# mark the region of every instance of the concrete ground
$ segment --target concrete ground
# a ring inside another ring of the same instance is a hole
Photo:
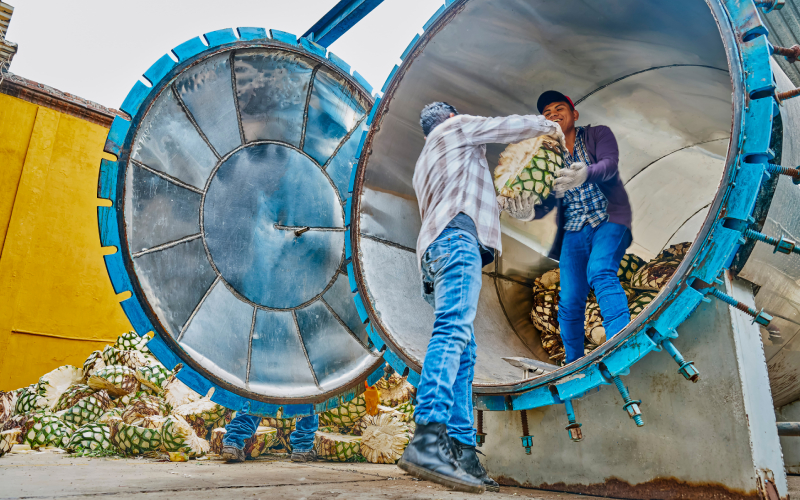
[[[227,498],[266,499],[272,500],[293,499],[385,499],[400,500],[445,499],[449,500],[476,498],[475,495],[453,492],[434,484],[413,479],[394,466],[359,463],[339,463],[320,462],[305,464],[292,463],[282,456],[270,456],[241,464],[226,464],[217,460],[194,461],[179,463],[142,459],[78,458],[56,453],[33,453],[24,455],[10,454],[0,458],[0,499],[66,499],[89,497],[150,500],[190,498],[194,500]],[[503,487],[500,493],[487,493],[480,497],[485,499],[522,498],[549,500],[571,500],[597,498],[577,495],[509,487]],[[790,476],[792,499],[800,493],[800,476]]]
[[[214,498],[291,499],[448,499],[475,498],[475,495],[453,492],[432,483],[414,480],[394,465],[317,462],[309,464],[292,463],[284,456],[270,456],[239,464],[226,464],[218,460],[192,461],[184,463],[161,462],[147,459],[80,458],[54,453],[32,453],[23,455],[10,454],[0,458],[0,499],[103,497],[148,500],[190,498],[197,500]],[[573,495],[503,487],[500,493],[486,493],[481,499],[524,498],[570,500],[584,497]]]

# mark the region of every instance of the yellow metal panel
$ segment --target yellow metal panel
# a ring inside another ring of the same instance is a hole
[[[38,107],[35,105],[15,98],[0,94],[0,255],[1,255],[14,201]]]
[[[105,270],[96,222],[96,188],[103,145],[107,132],[105,128],[53,110],[38,106],[14,200],[0,263],[0,370],[0,390],[12,389],[35,382],[39,376],[63,364],[80,365],[90,352],[114,340],[119,333],[130,329],[130,325],[120,307]],[[15,125],[0,120],[0,143],[7,147],[6,134]],[[4,183],[0,188],[0,199],[9,194]]]

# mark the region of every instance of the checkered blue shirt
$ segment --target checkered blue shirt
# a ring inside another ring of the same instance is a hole
[[[580,231],[588,223],[594,228],[608,219],[607,210],[608,203],[603,193],[595,183],[586,183],[566,191],[563,202],[566,223],[564,229],[570,231]],[[588,166],[591,162],[585,148],[584,127],[577,127],[574,149],[572,154],[566,153],[564,159],[567,165],[582,161]]]

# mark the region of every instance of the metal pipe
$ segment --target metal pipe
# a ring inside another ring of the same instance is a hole
[[[777,422],[777,428],[779,436],[800,436],[800,422]]]

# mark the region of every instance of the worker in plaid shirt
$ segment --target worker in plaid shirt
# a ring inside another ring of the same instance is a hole
[[[567,152],[563,158],[570,168],[559,170],[553,189],[553,194],[540,205],[534,207],[530,200],[515,199],[507,201],[505,209],[515,218],[529,220],[542,217],[552,209],[557,207],[558,234],[549,256],[559,261],[561,285],[558,312],[558,319],[568,364],[584,356],[585,310],[589,290],[593,289],[602,313],[607,339],[618,333],[631,321],[627,299],[617,275],[621,259],[632,241],[631,228],[632,213],[628,197],[618,172],[619,151],[616,140],[610,129],[604,126],[575,127],[579,114],[570,98],[557,91],[546,91],[538,98],[537,107],[545,117],[559,124],[566,138]]]
[[[423,108],[420,121],[427,140],[415,167],[413,182],[423,224],[416,245],[423,281],[423,294],[435,310],[435,323],[424,361],[416,398],[415,420],[417,425],[413,440],[406,449],[398,465],[412,475],[464,491],[481,492],[487,489],[499,490],[499,486],[487,474],[477,457],[472,402],[472,385],[476,355],[473,325],[482,281],[482,267],[493,261],[495,251],[501,252],[499,209],[491,173],[485,157],[486,143],[514,143],[545,134],[563,135],[557,125],[541,116],[532,115],[490,118],[458,114],[454,107],[437,101]]]

